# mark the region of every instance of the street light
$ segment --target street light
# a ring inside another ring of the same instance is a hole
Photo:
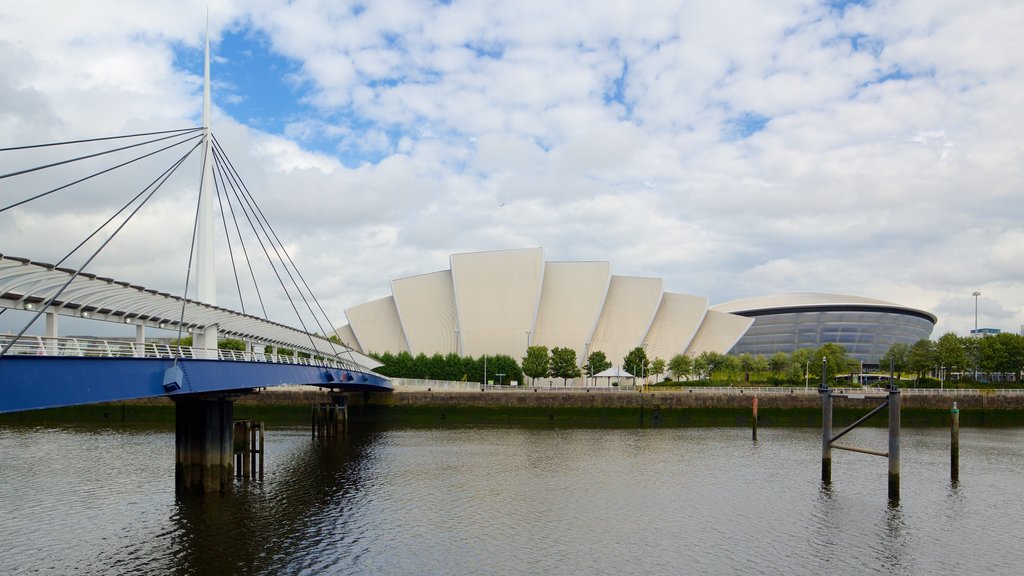
[[[975,297],[975,328],[972,336],[979,337],[980,335],[978,332],[978,298],[980,295],[980,291],[975,291],[971,294]],[[975,353],[974,362],[975,364],[974,379],[976,383],[978,379],[978,353],[976,348]]]
[[[974,335],[977,336],[978,332],[978,297],[982,294],[978,291],[974,291],[972,294],[975,299],[975,316]]]
[[[585,342],[584,356],[586,360],[587,364],[587,378],[585,378],[585,385],[589,386],[588,378],[592,376],[591,371],[591,367],[589,355],[589,351],[590,341]]]

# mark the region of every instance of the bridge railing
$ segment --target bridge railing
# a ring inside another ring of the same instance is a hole
[[[39,336],[22,336],[8,350],[7,355],[55,356],[125,358],[168,358],[201,359],[258,362],[355,368],[347,363],[328,358],[316,357],[307,357],[259,352],[222,349],[212,350],[152,342],[141,342],[84,338],[55,338]],[[15,337],[7,335],[0,335],[0,349],[5,348]]]

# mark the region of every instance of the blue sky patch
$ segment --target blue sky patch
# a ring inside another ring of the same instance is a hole
[[[627,60],[623,59],[621,71],[620,75],[612,80],[604,95],[604,100],[605,104],[617,103],[622,105],[628,113],[632,112],[630,105],[626,102],[625,93],[625,87],[629,70],[629,65]]]
[[[770,120],[770,118],[753,112],[745,112],[727,119],[724,124],[727,140],[735,140],[744,139],[758,132],[762,131]]]

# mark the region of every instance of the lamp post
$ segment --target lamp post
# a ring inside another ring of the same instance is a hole
[[[978,291],[974,291],[972,294],[975,299],[975,316],[974,331],[974,335],[977,336],[978,332],[978,297],[982,294]]]
[[[978,332],[978,298],[980,295],[980,291],[975,291],[971,294],[975,297],[975,327],[972,335],[976,338],[981,336]],[[974,365],[975,363],[974,378],[976,383],[978,379],[978,352],[976,346],[975,350]]]
[[[807,360],[805,364],[805,389],[808,388],[809,384],[808,385],[809,379],[809,360]]]
[[[587,365],[587,376],[585,379],[585,387],[589,386],[589,377],[592,376],[591,372],[591,368],[589,355],[589,351],[590,341],[585,341],[584,355]]]

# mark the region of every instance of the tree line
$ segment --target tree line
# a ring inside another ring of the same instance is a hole
[[[883,369],[888,367],[891,361],[897,374],[915,374],[919,380],[929,373],[943,375],[956,373],[972,378],[977,374],[979,378],[988,381],[1005,381],[1007,375],[1015,375],[1015,381],[1024,369],[1024,336],[1010,333],[1003,333],[978,337],[963,337],[951,332],[945,334],[935,341],[923,339],[911,345],[899,343],[892,345],[879,363]]]
[[[842,345],[827,343],[817,348],[799,349],[791,353],[779,352],[769,356],[755,356],[748,353],[737,355],[706,351],[697,355],[677,354],[668,360],[648,357],[644,347],[637,347],[628,352],[619,366],[643,382],[731,384],[745,382],[789,386],[820,384],[823,369],[826,382],[834,383],[837,377],[860,373],[861,363],[849,356]],[[508,355],[488,355],[477,358],[460,356],[455,353],[412,356],[409,352],[369,354],[385,365],[375,371],[387,377],[480,382],[486,381],[505,384],[513,382],[535,384],[538,378],[560,378],[563,382],[582,377],[590,378],[614,366],[603,351],[591,352],[581,367],[574,349],[561,347],[530,346],[520,362]],[[1024,336],[1006,333],[978,338],[962,337],[948,332],[936,341],[923,339],[913,344],[894,343],[880,360],[880,371],[887,373],[891,362],[897,377],[912,373],[920,379],[929,374],[959,374],[973,378],[975,370],[987,381],[1003,381],[1007,374],[1020,374],[1024,369]]]

